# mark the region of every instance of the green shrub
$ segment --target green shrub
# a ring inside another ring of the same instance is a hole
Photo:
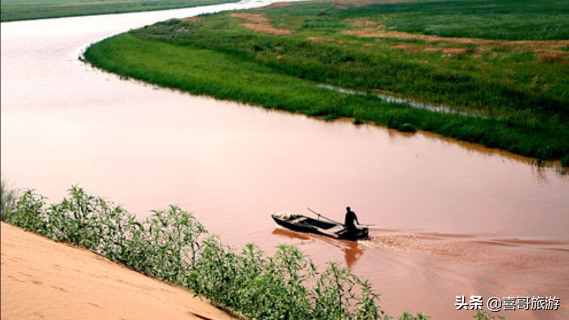
[[[4,181],[5,180],[1,180],[0,183],[0,219],[4,220],[6,215],[10,214],[15,206],[16,201],[17,197],[17,194],[15,190],[10,190]]]
[[[564,167],[569,167],[569,154],[561,158],[561,166]]]

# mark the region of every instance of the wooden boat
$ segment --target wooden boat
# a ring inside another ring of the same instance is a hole
[[[338,239],[347,240],[356,240],[367,239],[369,236],[368,228],[360,228],[353,231],[348,231],[343,224],[330,221],[324,221],[319,219],[315,219],[299,214],[285,214],[273,214],[272,217],[277,224],[288,229],[299,232],[319,234]]]

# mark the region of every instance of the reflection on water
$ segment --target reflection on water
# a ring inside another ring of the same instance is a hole
[[[382,297],[381,304],[387,310],[425,311],[436,319],[472,319],[472,313],[458,313],[452,308],[455,295],[512,296],[545,296],[554,294],[560,297],[569,297],[569,275],[566,271],[569,264],[569,241],[533,239],[496,238],[490,235],[482,235],[458,233],[428,232],[386,228],[374,229],[369,240],[354,242],[336,240],[319,235],[307,234],[277,228],[271,233],[302,248],[318,261],[342,261],[357,274],[371,280]],[[533,312],[518,312],[514,318],[510,312],[504,314],[508,319],[567,319],[569,315],[569,306],[562,305],[561,310],[555,313]],[[427,309],[418,307],[420,305],[428,305]]]
[[[350,268],[354,267],[356,262],[362,255],[364,251],[363,250],[359,245],[357,241],[346,241],[344,249],[343,247],[344,257],[347,266]]]
[[[479,144],[458,140],[440,135],[435,133],[427,132],[422,132],[425,136],[430,137],[449,144],[450,145],[459,145],[463,147],[468,151],[478,156],[483,155],[490,157],[497,157],[504,160],[513,161],[528,165],[533,171],[532,171],[538,181],[542,181],[546,179],[549,174],[553,171],[563,178],[569,179],[569,167],[561,167],[559,161],[545,161],[519,155],[504,150],[493,148],[489,148]]]
[[[321,243],[325,243],[330,246],[340,249],[343,253],[344,259],[345,264],[350,268],[354,267],[357,260],[361,257],[364,252],[362,247],[357,241],[337,240],[326,237],[321,235],[311,234],[310,235],[292,231],[280,228],[275,228],[271,234],[284,237],[295,240],[308,241],[321,241]]]
[[[297,240],[308,241],[309,241],[313,239],[309,236],[305,234],[288,230],[280,228],[275,228],[272,232],[273,235],[282,236]]]

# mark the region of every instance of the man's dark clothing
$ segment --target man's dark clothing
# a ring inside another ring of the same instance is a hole
[[[358,223],[359,225],[359,222],[356,215],[353,211],[348,209],[345,216],[345,225],[346,229],[351,230],[355,230],[356,228],[354,221]]]

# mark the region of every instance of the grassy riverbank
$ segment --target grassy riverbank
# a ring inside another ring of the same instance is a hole
[[[103,1],[93,0],[0,0],[0,18],[2,22],[9,21],[37,19],[76,16],[144,11],[159,10],[208,5],[232,2],[236,2],[239,0],[130,0],[107,0]]]
[[[329,119],[348,116],[358,123],[369,122],[407,130],[420,129],[541,159],[562,159],[564,164],[569,164],[569,43],[566,25],[569,20],[569,3],[555,0],[488,1],[422,1],[382,4],[346,5],[342,1],[284,5],[277,5],[244,13],[224,13],[183,20],[170,20],[107,39],[90,47],[85,54],[87,60],[99,67],[118,74],[181,90]],[[384,101],[377,95],[388,95],[436,105],[446,105],[452,113],[433,112]],[[351,90],[331,90],[322,84]]]

